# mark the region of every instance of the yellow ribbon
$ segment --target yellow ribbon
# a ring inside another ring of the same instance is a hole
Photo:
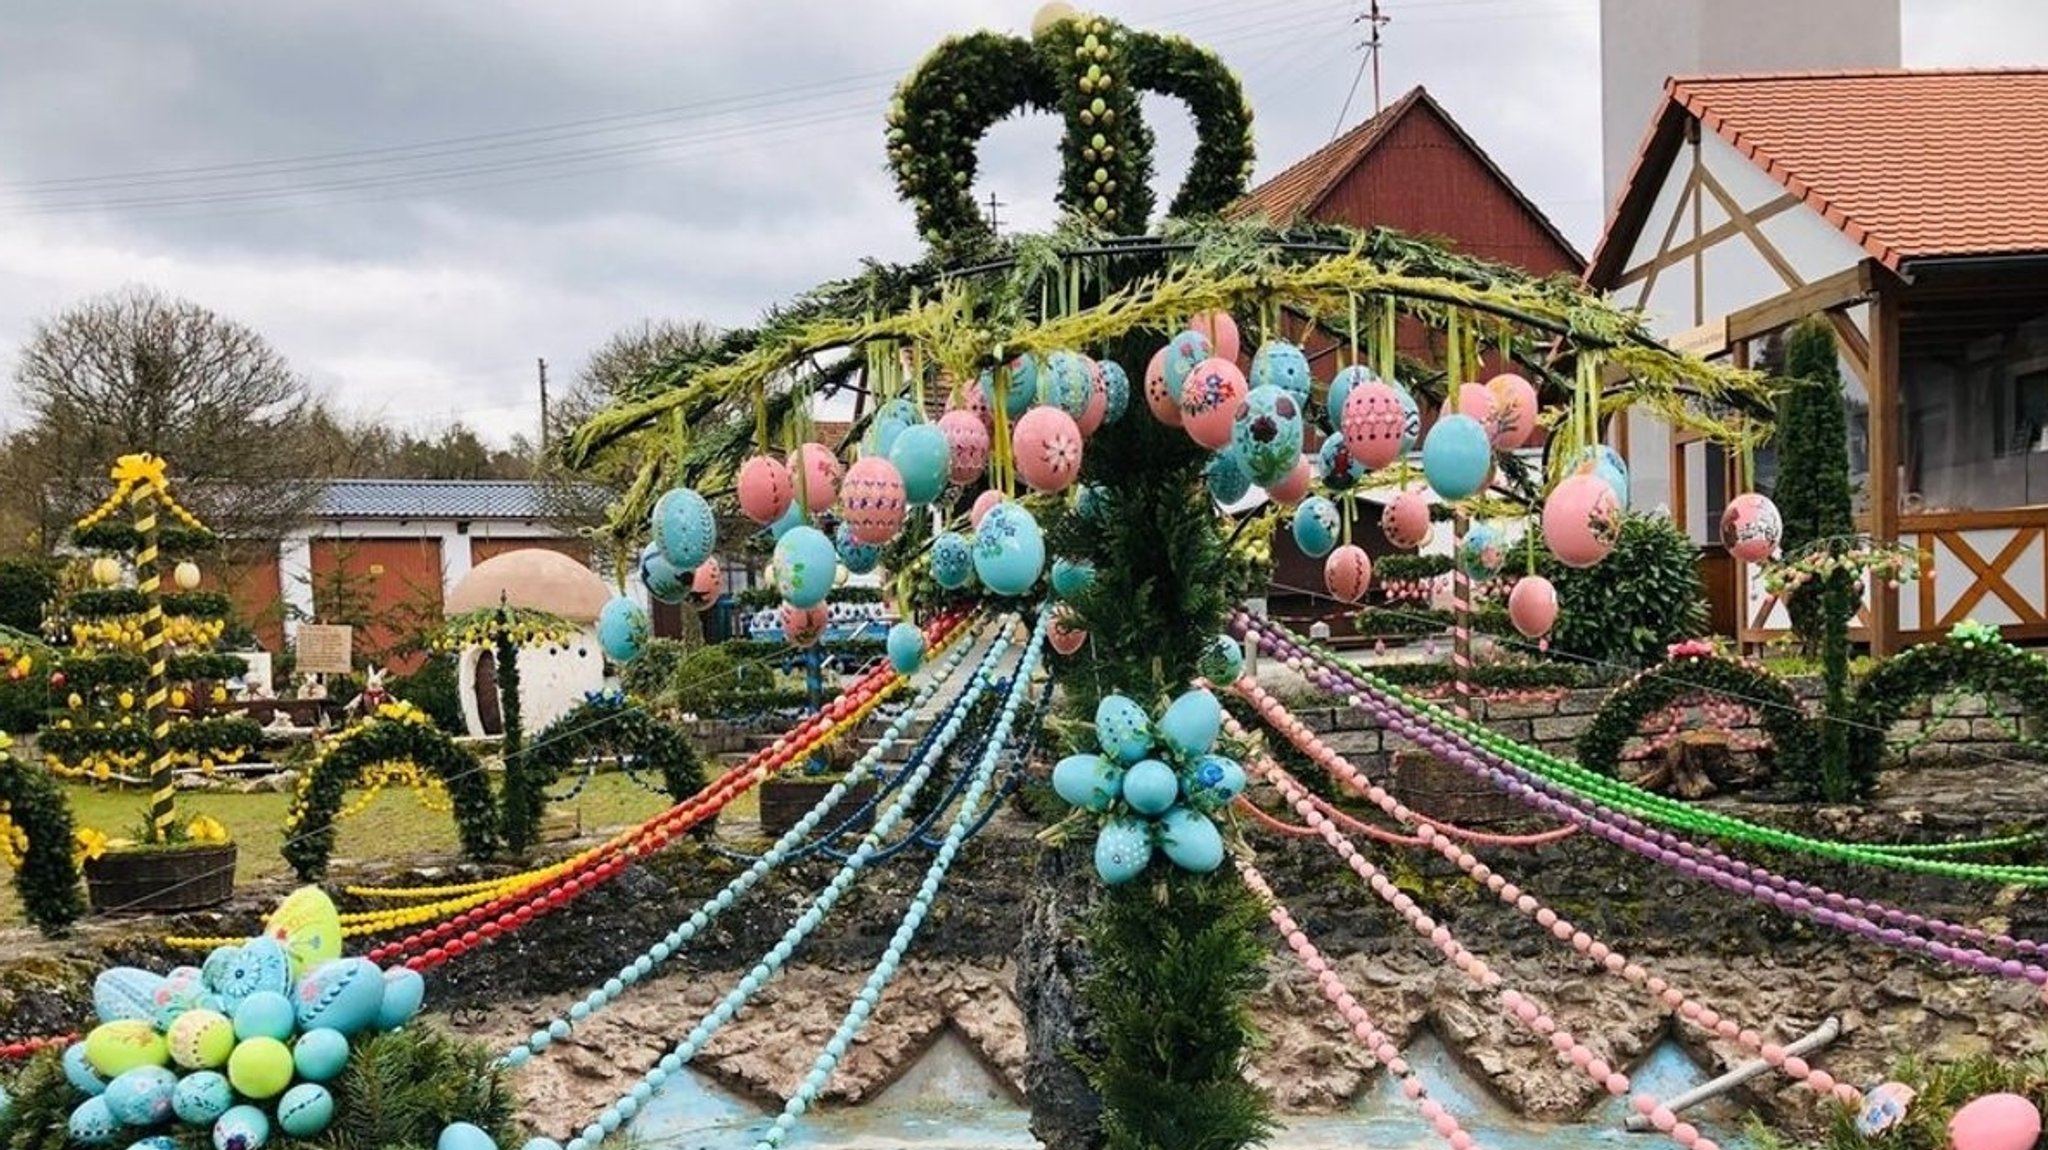
[[[164,460],[149,453],[135,453],[119,457],[111,471],[111,478],[118,483],[134,486],[146,486],[157,492],[162,492],[167,484],[167,466]]]

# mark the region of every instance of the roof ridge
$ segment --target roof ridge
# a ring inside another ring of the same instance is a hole
[[[1252,188],[1226,211],[1226,215],[1243,219],[1248,213],[1238,209],[1265,208],[1263,193],[1321,169],[1320,176],[1295,196],[1290,215],[1305,214],[1326,197],[1335,183],[1385,132],[1387,127],[1412,108],[1419,98],[1429,99],[1424,85],[1416,85],[1394,101],[1371,114]],[[1350,164],[1336,163],[1337,158],[1349,154]],[[1286,221],[1273,219],[1277,225]]]
[[[2007,65],[2003,66],[1966,66],[1937,68],[1871,67],[1862,68],[1689,73],[1675,74],[1667,78],[1666,89],[1679,85],[1701,85],[1725,82],[1748,83],[1780,81],[1874,78],[1948,78],[1961,76],[2036,75],[2048,74],[2048,65]]]

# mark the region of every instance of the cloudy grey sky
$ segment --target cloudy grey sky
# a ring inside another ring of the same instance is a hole
[[[607,333],[646,317],[681,316],[742,325],[788,294],[851,270],[860,257],[912,258],[917,239],[881,165],[880,116],[893,82],[942,35],[985,27],[1026,31],[1037,0],[300,0],[98,0],[11,0],[0,24],[0,361],[8,369],[35,321],[89,295],[140,282],[186,296],[256,327],[345,408],[423,430],[461,418],[499,437],[536,424],[535,357],[564,380]],[[1601,220],[1598,0],[1382,0],[1392,15],[1382,69],[1388,98],[1423,82],[1583,249],[1595,241]],[[1092,6],[1141,27],[1182,32],[1216,48],[1244,79],[1256,106],[1262,177],[1330,139],[1358,70],[1358,0],[1109,0]],[[1908,65],[2018,64],[2048,62],[2048,18],[2036,0],[1904,0]],[[998,195],[1006,225],[1050,222],[1056,124],[1040,118],[1000,126],[985,149],[981,196]],[[1166,180],[1176,180],[1190,143],[1184,116],[1152,108]],[[1372,111],[1369,85],[1352,99],[1347,124]]]

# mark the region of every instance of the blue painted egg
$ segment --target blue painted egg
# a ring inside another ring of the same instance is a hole
[[[379,1030],[388,1031],[400,1028],[417,1015],[423,1003],[426,987],[420,972],[401,966],[384,970],[382,975],[384,983],[376,1026]]]
[[[653,542],[678,571],[692,571],[711,555],[717,544],[716,519],[709,502],[692,488],[677,488],[666,493],[658,500],[651,517]]]
[[[645,609],[629,598],[621,596],[609,600],[601,610],[597,623],[597,634],[600,645],[611,660],[620,663],[630,662],[639,656],[651,636],[651,622]]]
[[[1056,595],[1065,600],[1071,600],[1085,593],[1095,582],[1097,573],[1092,563],[1084,560],[1071,560],[1062,558],[1054,560],[1051,573],[1051,585]]]
[[[1198,658],[1197,669],[1200,674],[1211,682],[1220,686],[1227,686],[1236,682],[1243,674],[1245,658],[1244,650],[1238,641],[1229,635],[1219,635],[1214,637]]]
[[[934,580],[944,589],[955,590],[965,586],[975,574],[973,549],[965,537],[956,532],[948,531],[935,536],[931,548],[931,569]]]
[[[1062,759],[1056,764],[1052,773],[1052,784],[1056,793],[1071,805],[1098,812],[1107,810],[1121,793],[1124,771],[1102,756],[1090,754],[1076,754]]]
[[[138,1140],[129,1144],[126,1150],[181,1150],[180,1145],[176,1139],[168,1135],[153,1135]]]
[[[172,1115],[173,1094],[178,1082],[178,1075],[168,1068],[157,1066],[144,1066],[129,1070],[112,1079],[101,1097],[115,1119],[128,1126],[147,1127],[168,1121]]]
[[[1110,693],[1099,701],[1095,716],[1096,736],[1101,749],[1117,762],[1128,765],[1145,758],[1154,746],[1154,736],[1149,718],[1139,705],[1127,697]]]
[[[61,1060],[66,1080],[79,1092],[88,1096],[97,1096],[103,1093],[107,1083],[93,1068],[86,1055],[86,1046],[83,1040],[72,1044],[65,1049]]]
[[[1252,477],[1243,459],[1233,450],[1228,449],[1215,455],[1205,469],[1205,481],[1212,497],[1218,504],[1231,505],[1244,498],[1252,486]]]
[[[1485,427],[1477,420],[1464,414],[1449,414],[1440,418],[1430,431],[1424,442],[1422,456],[1425,478],[1443,500],[1452,501],[1466,499],[1479,492],[1486,482],[1492,467],[1492,450]]]
[[[1365,464],[1351,453],[1342,436],[1333,434],[1326,437],[1318,453],[1322,482],[1327,489],[1340,492],[1350,490],[1366,480],[1370,473]]]
[[[806,523],[805,511],[801,504],[793,501],[780,517],[766,528],[772,539],[778,542],[793,529]]]
[[[1469,578],[1482,581],[1490,579],[1499,574],[1506,560],[1506,543],[1500,532],[1492,526],[1484,523],[1476,523],[1469,527],[1460,545],[1457,557],[1458,565]]]
[[[1105,390],[1105,423],[1117,422],[1127,410],[1130,398],[1131,389],[1129,376],[1123,367],[1113,360],[1104,359],[1098,361],[1102,371]]]
[[[1420,407],[1412,392],[1396,381],[1387,381],[1401,404],[1404,412],[1402,437],[1400,449],[1403,454],[1413,450],[1421,435],[1421,418]]]
[[[1326,428],[1334,434],[1341,433],[1344,407],[1352,390],[1357,386],[1377,380],[1378,376],[1371,368],[1361,365],[1352,365],[1339,370],[1333,378],[1329,387],[1324,407],[1324,419]]]
[[[130,967],[115,967],[102,971],[96,978],[91,992],[95,1012],[101,1022],[128,1020],[154,1021],[158,1007],[157,993],[167,985],[165,977],[146,970]]]
[[[1099,875],[1107,885],[1121,885],[1138,877],[1150,862],[1153,849],[1150,827],[1144,821],[1128,818],[1119,818],[1106,823],[1099,831],[1094,853],[1094,861]]]
[[[1196,366],[1214,356],[1211,342],[1203,333],[1191,330],[1179,333],[1169,343],[1164,364],[1165,378],[1168,396],[1180,397],[1186,379]]]
[[[1241,764],[1224,756],[1211,754],[1200,757],[1186,772],[1184,787],[1190,798],[1190,804],[1197,810],[1205,812],[1219,809],[1243,791],[1248,780]]]
[[[1297,506],[1293,521],[1293,538],[1302,552],[1312,558],[1322,558],[1328,555],[1338,543],[1341,526],[1341,517],[1337,505],[1326,497],[1317,495],[1306,498]]]
[[[1072,351],[1057,351],[1048,356],[1048,369],[1038,374],[1037,401],[1041,404],[1057,407],[1078,421],[1085,412],[1093,391],[1093,377],[1086,359]]]
[[[689,579],[670,562],[655,543],[650,542],[641,552],[639,560],[639,574],[651,597],[660,602],[670,604],[679,603],[688,592]]]
[[[1603,444],[1581,450],[1575,457],[1570,471],[1575,474],[1589,472],[1597,476],[1612,489],[1620,506],[1627,508],[1630,491],[1630,478],[1628,466],[1619,453],[1609,446]]]
[[[1169,750],[1185,761],[1207,753],[1214,745],[1221,729],[1222,709],[1216,697],[1210,691],[1198,689],[1183,694],[1172,703],[1158,722],[1157,728],[1160,740]]]
[[[1231,447],[1245,463],[1254,483],[1270,487],[1286,478],[1298,465],[1302,453],[1304,431],[1301,404],[1288,390],[1267,385],[1254,389],[1241,402],[1233,422]]]
[[[234,1105],[234,1095],[230,1084],[224,1075],[213,1071],[201,1071],[189,1074],[180,1079],[173,1093],[173,1111],[180,1120],[191,1125],[210,1125]]]
[[[917,671],[923,663],[926,645],[924,634],[915,624],[905,621],[893,625],[886,637],[886,649],[892,668],[900,674],[908,675]]]
[[[310,1138],[322,1133],[332,1121],[336,1103],[327,1088],[313,1083],[302,1083],[287,1090],[276,1106],[279,1127],[288,1135],[295,1138]]]
[[[299,1036],[292,1046],[292,1058],[295,1071],[299,1077],[311,1082],[327,1082],[340,1075],[347,1064],[350,1052],[348,1040],[339,1030],[322,1027],[308,1030]]]
[[[290,1037],[296,1026],[295,1009],[289,998],[278,992],[258,992],[243,1000],[234,1010],[232,1016],[236,1038],[240,1040],[261,1037],[273,1038],[281,1041]]]
[[[1159,759],[1145,759],[1131,766],[1123,775],[1121,793],[1124,800],[1133,810],[1146,815],[1159,815],[1172,807],[1179,797],[1179,780],[1172,768]]]
[[[801,609],[808,609],[822,603],[833,589],[838,563],[838,555],[831,541],[815,527],[799,525],[776,542],[773,554],[773,579],[786,602]]]
[[[72,1141],[87,1146],[108,1146],[115,1142],[121,1130],[121,1125],[111,1112],[103,1097],[90,1097],[71,1112],[68,1121],[68,1130]]]
[[[1160,819],[1160,846],[1171,862],[1185,870],[1196,873],[1208,873],[1217,869],[1223,861],[1225,852],[1221,833],[1212,820],[1200,813],[1185,807],[1176,807]]]
[[[851,523],[842,521],[834,530],[833,541],[838,560],[853,575],[870,573],[879,563],[882,549],[880,545],[864,543],[855,538]]]
[[[866,444],[872,454],[889,457],[903,432],[922,423],[922,415],[914,403],[906,398],[896,398],[885,402],[878,408],[870,425]]]
[[[376,1023],[382,1006],[384,983],[382,971],[372,962],[361,958],[344,958],[318,968],[301,981],[296,993],[296,1017],[302,1031],[326,1027],[351,1035],[371,1029]]]
[[[152,1021],[159,1030],[167,1031],[185,1013],[199,1008],[214,1009],[207,1001],[218,997],[211,994],[205,982],[202,970],[198,967],[183,966],[172,969],[164,978],[154,996],[156,1008]]]
[[[458,1122],[445,1127],[437,1139],[436,1150],[498,1150],[494,1141],[485,1131],[472,1124]]]
[[[563,1150],[562,1145],[552,1139],[541,1137],[536,1137],[523,1144],[520,1150]]]
[[[928,506],[943,493],[949,478],[952,458],[951,445],[944,431],[934,424],[918,423],[905,428],[888,451],[889,462],[895,466],[902,480],[906,502],[911,506]]]
[[[229,1007],[229,1012],[251,994],[265,991],[287,993],[292,987],[292,969],[289,953],[279,942],[266,936],[258,936],[239,946],[226,946],[218,948],[210,954],[203,967],[203,976],[207,987]]]
[[[1005,396],[1005,407],[1008,418],[1013,422],[1035,405],[1039,384],[1039,363],[1031,357],[1019,357],[1009,364],[1009,379]],[[985,405],[991,413],[996,409],[994,373],[984,370],[980,379]]]
[[[1309,362],[1301,347],[1288,342],[1273,340],[1262,344],[1254,356],[1249,381],[1254,389],[1271,386],[1284,390],[1294,398],[1298,409],[1306,407],[1313,385]]]
[[[1018,502],[1004,502],[990,509],[975,534],[974,567],[983,585],[997,595],[1017,596],[1028,593],[1039,579],[1045,564],[1044,538],[1036,521]]]
[[[263,1111],[251,1105],[241,1105],[231,1108],[215,1121],[212,1136],[214,1150],[260,1150],[268,1141],[270,1134],[270,1123]]]

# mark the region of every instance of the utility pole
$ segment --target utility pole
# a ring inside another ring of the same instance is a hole
[[[540,411],[540,442],[543,453],[549,449],[550,424],[549,399],[547,387],[547,365],[544,358],[537,358]]]
[[[1367,38],[1356,46],[1364,53],[1360,66],[1342,107],[1331,137],[1334,141],[1344,130],[1350,108],[1368,66],[1371,70],[1375,116],[1384,109],[1381,79],[1380,57],[1383,44],[1382,27],[1391,21],[1391,17],[1382,12],[1380,0],[1370,0],[1367,10],[1352,19],[1354,24],[1365,24],[1370,29]]]
[[[1000,234],[1000,228],[999,209],[1006,205],[997,198],[996,194],[992,191],[986,206],[988,210],[988,223],[993,233]]]

